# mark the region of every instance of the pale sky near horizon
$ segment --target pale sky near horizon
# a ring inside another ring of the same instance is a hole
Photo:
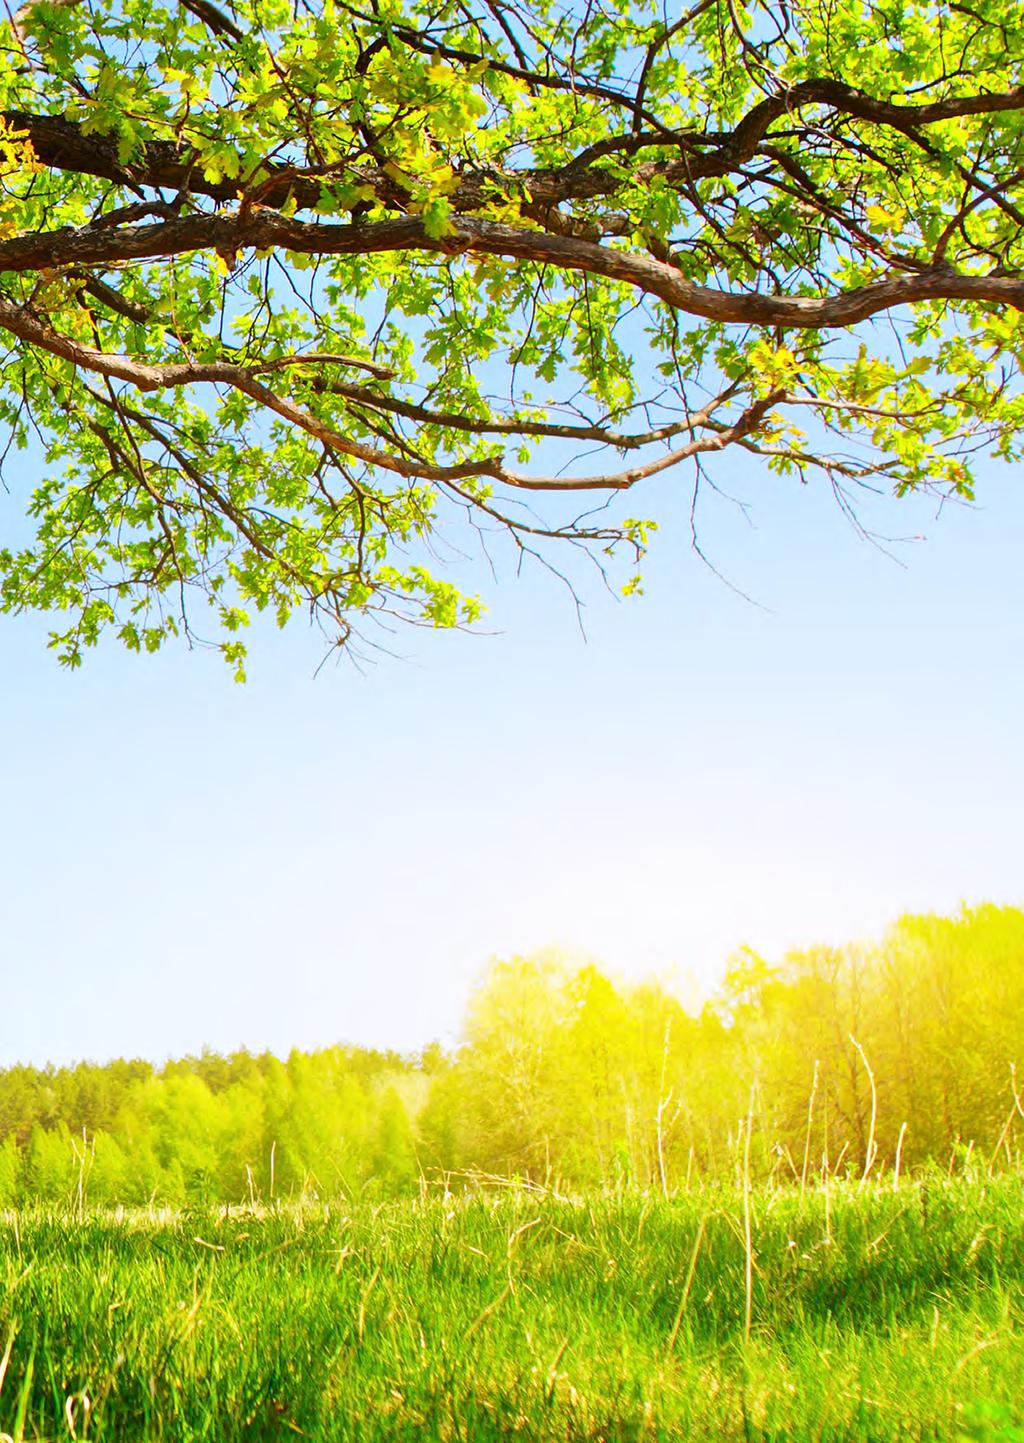
[[[746,942],[773,957],[790,947],[876,935],[904,910],[954,910],[961,901],[1024,903],[1020,836],[1023,814],[1024,497],[1017,472],[991,466],[975,508],[884,500],[863,513],[888,534],[928,536],[894,545],[902,567],[856,536],[820,483],[805,490],[733,459],[717,478],[753,502],[753,527],[727,502],[710,497],[701,511],[701,538],[723,572],[763,606],[733,594],[688,549],[689,474],[664,478],[634,509],[660,516],[642,600],[613,603],[594,582],[585,587],[587,642],[561,587],[544,573],[475,575],[491,605],[487,636],[403,633],[373,666],[317,666],[322,651],[304,624],[253,635],[249,686],[237,688],[217,658],[173,649],[142,660],[104,646],[73,676],[56,667],[40,620],[0,618],[0,735],[4,824],[0,836],[0,1065],[247,1047],[282,1052],[342,1040],[411,1049],[434,1037],[453,1040],[467,992],[489,957],[557,945],[593,955],[627,976],[655,972],[712,981],[734,947]],[[0,500],[0,528],[20,498]]]

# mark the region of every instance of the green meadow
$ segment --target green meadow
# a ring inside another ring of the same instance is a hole
[[[677,1196],[613,1194],[569,1198],[529,1185],[453,1195],[431,1189],[405,1200],[163,1210],[28,1209],[4,1214],[0,1232],[1,1429],[11,1440],[175,1440],[409,1440],[874,1439],[1024,1439],[1024,1184],[1015,1172],[992,1177],[980,1170],[953,1178],[940,1171],[908,1180],[834,1181],[813,1188],[701,1187]]]

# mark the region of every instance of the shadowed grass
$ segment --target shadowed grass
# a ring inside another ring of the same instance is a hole
[[[669,1201],[635,1197],[567,1201],[515,1192],[369,1206],[346,1204],[183,1215],[87,1214],[80,1222],[51,1211],[8,1215],[0,1230],[0,1350],[10,1347],[0,1395],[0,1428],[16,1439],[174,1440],[179,1443],[296,1438],[522,1440],[759,1439],[1024,1438],[1022,1300],[1024,1296],[1024,1190],[1018,1178],[917,1182],[899,1189],[833,1184],[830,1198],[758,1192],[752,1197],[753,1319],[749,1342],[743,1341],[746,1294],[742,1199],[737,1193],[704,1191]]]

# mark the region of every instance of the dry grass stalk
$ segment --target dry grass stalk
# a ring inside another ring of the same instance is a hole
[[[814,1105],[818,1086],[819,1072],[819,1061],[815,1059],[811,1090],[808,1102],[807,1122],[803,1163],[801,1177],[800,1192],[801,1200],[805,1196],[809,1166]]]
[[[871,1095],[871,1112],[868,1137],[866,1145],[863,1171],[861,1181],[866,1182],[872,1170],[877,1154],[876,1134],[877,1116],[877,1089],[874,1075],[861,1044],[850,1034],[849,1039],[859,1055],[868,1077]]]
[[[907,1124],[905,1120],[901,1126],[897,1146],[895,1158],[893,1182],[893,1192],[898,1191],[901,1166],[902,1150],[907,1128]]]

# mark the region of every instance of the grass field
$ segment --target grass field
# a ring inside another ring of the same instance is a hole
[[[741,1193],[699,1193],[667,1201],[636,1197],[568,1201],[521,1192],[374,1206],[344,1203],[231,1213],[7,1214],[0,1225],[1,1430],[14,1439],[176,1440],[354,1439],[526,1440],[1024,1438],[1024,1185],[1015,1177],[968,1182],[936,1179],[891,1186],[832,1185],[829,1196],[753,1193],[747,1213]]]

